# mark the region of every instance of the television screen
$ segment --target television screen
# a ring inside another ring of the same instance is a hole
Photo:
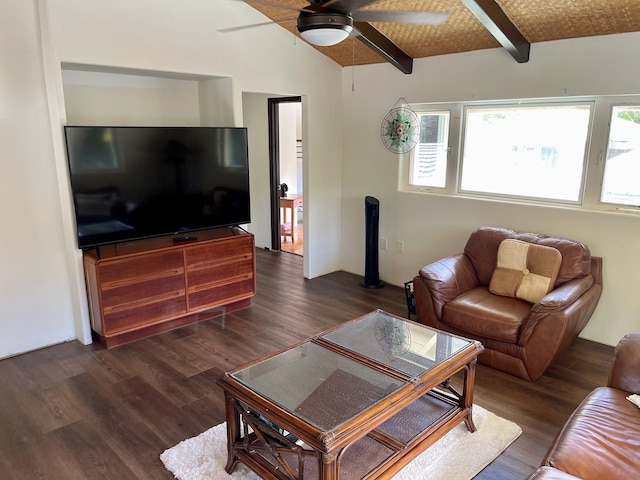
[[[196,127],[134,127],[66,126],[65,131],[71,184],[76,218],[78,247],[83,248],[149,237],[189,232],[203,229],[238,225],[250,222],[247,128]]]

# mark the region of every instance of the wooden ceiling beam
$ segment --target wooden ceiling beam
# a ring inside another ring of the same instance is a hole
[[[405,74],[411,74],[413,66],[413,58],[411,57],[369,23],[363,22],[354,22],[353,26],[360,34],[357,38],[366,45],[381,56],[386,60]]]
[[[529,61],[530,48],[531,44],[524,36],[517,27],[507,16],[495,0],[462,0],[466,6],[478,19],[484,26],[515,59],[519,63],[525,63]]]

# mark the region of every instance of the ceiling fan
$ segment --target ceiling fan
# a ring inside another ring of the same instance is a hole
[[[306,7],[300,8],[280,4],[267,0],[244,0],[250,5],[278,8],[298,12],[297,23],[297,29],[305,40],[314,45],[324,47],[335,45],[346,39],[354,29],[360,40],[405,73],[411,73],[413,59],[409,56],[368,22],[381,22],[432,25],[438,25],[444,23],[450,15],[446,12],[408,11],[367,9],[362,8],[374,4],[380,0],[308,0],[310,4]],[[225,32],[257,26],[265,24],[258,24],[221,30]],[[282,23],[295,20],[291,19],[277,22]]]

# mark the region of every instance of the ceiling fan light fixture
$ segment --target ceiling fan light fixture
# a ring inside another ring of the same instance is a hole
[[[348,15],[340,13],[311,13],[301,12],[297,22],[297,28],[303,38],[310,43],[319,46],[330,46],[335,45],[345,40],[349,35],[353,28],[353,19]]]

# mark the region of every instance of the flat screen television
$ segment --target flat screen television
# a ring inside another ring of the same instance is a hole
[[[245,224],[250,222],[249,174],[247,128],[190,127],[65,126],[65,134],[71,186],[75,211],[78,247],[82,249],[108,244],[164,235],[183,234],[199,230]]]

